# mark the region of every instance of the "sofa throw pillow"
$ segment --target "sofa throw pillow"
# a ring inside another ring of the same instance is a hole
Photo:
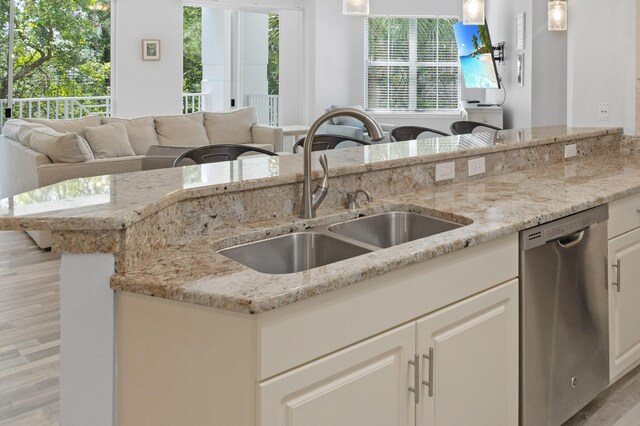
[[[211,144],[249,144],[253,142],[252,133],[252,128],[257,122],[257,117],[255,107],[248,107],[229,112],[212,113],[208,112],[204,113],[204,122],[208,138]]]
[[[364,124],[360,120],[350,117],[344,116],[341,116],[333,118],[333,124],[351,126],[360,128],[364,130],[365,128]],[[360,111],[365,112],[364,108],[358,105],[356,106],[345,106],[333,105],[329,108],[329,112],[339,108],[351,108],[356,109]]]
[[[95,127],[91,127],[86,129],[87,140],[96,159],[114,158],[130,156],[135,156],[135,153],[131,146],[127,133],[126,127],[124,123],[112,123]]]
[[[32,123],[42,124],[53,129],[57,132],[62,133],[67,132],[72,133],[76,133],[84,139],[86,139],[85,129],[88,127],[100,126],[100,116],[89,116],[84,118],[60,120],[52,119],[26,118],[25,120]]]
[[[33,127],[42,126],[38,124],[30,123],[21,119],[9,119],[2,128],[2,133],[4,136],[19,142],[21,142],[24,146],[25,142],[21,141],[20,135]]]
[[[209,144],[203,121],[203,113],[194,113],[194,114],[174,116],[155,117],[155,122],[159,145],[186,146],[201,146]]]
[[[150,146],[155,145],[159,145],[158,137],[156,131],[154,117],[144,117],[132,119],[128,119],[109,117],[104,117],[100,120],[102,124],[121,123],[125,125],[127,134],[132,148],[136,155],[144,155]]]
[[[73,133],[60,133],[43,125],[42,127],[32,128],[29,133],[29,146],[33,149],[48,156],[53,162],[60,163],[75,163],[87,161],[95,159],[95,158],[87,142],[77,134]]]

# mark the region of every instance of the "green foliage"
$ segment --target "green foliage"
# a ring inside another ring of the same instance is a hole
[[[14,75],[14,97],[102,96],[110,95],[110,10],[96,10],[95,4],[105,4],[100,0],[16,0],[15,14]],[[0,28],[0,41],[8,43],[8,10],[9,0],[0,0],[2,5],[0,15],[3,22]],[[5,57],[0,63],[0,98],[6,98],[8,89],[7,82],[7,61]]]
[[[187,6],[183,8],[183,72],[183,91],[186,93],[201,93],[201,84],[203,76],[202,63],[202,7],[191,7]]]
[[[280,76],[279,71],[279,14],[269,14],[268,46],[268,66],[267,70],[268,84],[268,93],[271,95],[279,95],[279,80]]]

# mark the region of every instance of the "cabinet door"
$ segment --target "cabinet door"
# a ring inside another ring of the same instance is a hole
[[[258,424],[262,426],[395,426],[408,426],[415,424],[415,404],[413,395],[408,389],[413,383],[413,368],[408,364],[415,356],[415,324],[409,324],[340,351],[258,385],[258,394],[260,418]]]
[[[514,280],[432,314],[418,321],[418,353],[421,358],[422,391],[418,408],[418,425],[442,425],[509,426],[518,424],[518,281]],[[431,353],[430,360],[423,356]],[[433,387],[429,396],[429,386]]]
[[[610,240],[609,245],[609,308],[610,376],[612,380],[640,360],[640,228]]]

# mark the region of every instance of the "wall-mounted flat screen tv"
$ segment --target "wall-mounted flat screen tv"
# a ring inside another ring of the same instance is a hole
[[[500,85],[497,73],[490,36],[486,23],[483,25],[464,25],[461,21],[453,25],[457,44],[459,57],[465,85],[468,88],[499,89]]]

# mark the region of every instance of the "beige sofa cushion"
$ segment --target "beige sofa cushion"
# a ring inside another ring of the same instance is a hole
[[[159,145],[188,146],[201,146],[209,144],[203,121],[203,113],[196,113],[192,114],[179,116],[164,116],[155,118],[156,131],[158,136]]]
[[[19,142],[25,147],[30,148],[29,141],[30,133],[33,128],[39,128],[44,126],[37,123],[30,123],[24,120],[18,119],[12,119],[7,121],[3,127],[3,134],[4,136]]]
[[[83,118],[62,120],[54,119],[26,118],[25,121],[42,124],[53,129],[54,130],[61,133],[67,132],[72,133],[76,133],[84,139],[86,139],[85,129],[89,127],[100,126],[100,116],[89,116]]]
[[[125,124],[128,137],[132,148],[136,155],[144,155],[150,146],[159,144],[158,137],[156,133],[154,117],[146,117],[131,119],[127,119],[108,117],[104,117],[100,119],[102,124],[108,124],[120,122]]]
[[[46,126],[31,129],[28,142],[31,148],[48,156],[53,162],[64,163],[76,163],[95,159],[95,158],[87,142],[81,137],[75,133],[60,133]]]
[[[248,107],[229,112],[211,113],[208,112],[204,113],[204,124],[210,144],[248,144],[253,142],[251,129],[257,122],[257,117],[255,107]]]
[[[124,123],[112,123],[95,127],[91,127],[86,129],[87,140],[96,159],[116,158],[136,155],[131,146],[127,132],[126,127]]]

